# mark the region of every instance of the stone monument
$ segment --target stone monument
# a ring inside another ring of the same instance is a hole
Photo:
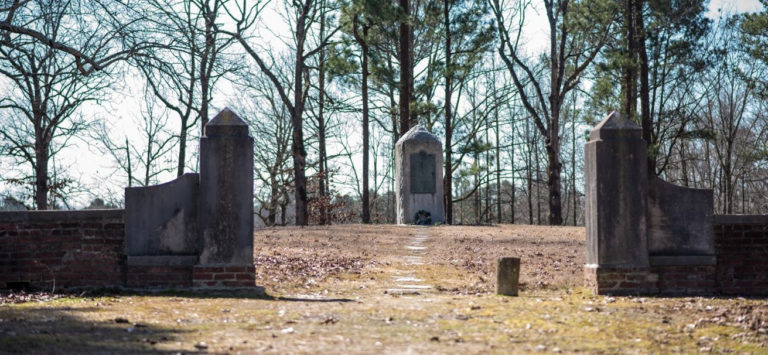
[[[430,225],[445,222],[445,211],[443,191],[443,171],[442,144],[440,140],[429,132],[421,125],[417,125],[404,134],[395,145],[396,192],[397,224],[419,224]]]
[[[244,275],[253,275],[253,140],[249,135],[247,124],[229,109],[225,109],[212,119],[205,127],[205,131],[200,143],[200,201],[199,216],[200,242],[202,246],[199,263],[195,268],[194,282],[196,287],[217,287],[250,286],[255,280],[226,279],[215,275],[229,275],[232,271]],[[214,276],[209,281],[204,275]]]
[[[673,185],[655,176],[649,176],[647,170],[647,144],[641,137],[641,128],[632,122],[622,118],[616,113],[611,113],[590,133],[590,141],[585,145],[586,225],[587,264],[585,270],[586,284],[599,294],[709,294],[716,286],[716,246],[712,221],[714,207],[712,190],[691,188]]]
[[[200,144],[200,173],[184,175],[170,182],[154,186],[125,188],[126,212],[126,247],[129,287],[148,284],[145,279],[157,276],[156,285],[162,286],[208,288],[255,288],[255,276],[253,249],[253,140],[249,135],[247,124],[229,109],[225,109],[207,123]]]
[[[646,224],[648,184],[647,169],[647,144],[642,138],[642,129],[637,125],[613,111],[590,132],[590,141],[585,145],[586,217],[586,244],[587,248],[585,274],[588,284],[598,289],[612,289],[615,294],[624,293],[624,283],[627,293],[653,292],[655,281],[650,273]]]

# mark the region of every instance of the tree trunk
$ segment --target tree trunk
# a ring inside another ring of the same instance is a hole
[[[36,139],[35,160],[35,199],[37,210],[46,210],[49,208],[47,199],[48,195],[48,169],[49,157],[47,144],[43,144],[42,139]]]
[[[562,217],[561,194],[561,164],[559,160],[559,146],[555,146],[555,143],[550,143],[547,149],[548,169],[549,211],[548,221],[549,225],[561,225],[563,221]]]
[[[451,54],[451,38],[449,12],[449,0],[444,0],[444,23],[446,36],[445,49],[445,101],[444,105],[445,117],[445,153],[444,168],[445,174],[443,184],[444,201],[447,224],[453,224],[452,178],[452,135],[453,131],[452,118],[452,107],[451,103],[452,89]]]
[[[650,112],[650,106],[649,67],[645,39],[643,5],[643,0],[634,0],[634,11],[635,19],[634,21],[635,29],[634,33],[635,49],[639,58],[640,70],[640,93],[639,93],[641,105],[641,122],[643,138],[646,142],[649,148],[654,144],[652,137],[652,124]],[[656,160],[654,155],[648,153],[647,160],[648,177],[655,176],[655,170]]]
[[[528,204],[529,224],[534,225],[533,214],[533,160],[532,158],[534,150],[537,150],[535,139],[531,140],[529,127],[529,123],[526,119],[526,139],[530,140],[528,146],[526,168],[527,178],[528,200]]]
[[[634,15],[634,0],[626,0],[625,5],[625,19],[624,28],[625,32],[627,49],[626,53],[626,57],[627,62],[624,67],[623,80],[623,114],[626,119],[633,121],[635,116],[637,99],[636,86],[635,53],[636,54],[634,32],[635,34]]]
[[[411,77],[410,44],[410,26],[408,22],[410,15],[410,0],[398,0],[404,17],[401,21],[399,27],[399,37],[400,85],[399,109],[400,115],[400,135],[405,134],[410,128],[410,108],[411,94],[410,89]]]
[[[132,187],[133,176],[132,173],[132,167],[130,151],[130,147],[128,142],[128,138],[126,136],[125,141],[125,147],[127,163],[128,186],[128,187]]]
[[[369,179],[369,157],[370,153],[369,140],[369,116],[368,93],[368,48],[366,44],[361,44],[362,50],[362,88],[363,122],[363,169],[362,176],[363,180],[362,203],[362,222],[366,224],[370,223]],[[366,26],[363,30],[364,39],[367,38],[368,30]]]
[[[480,196],[480,192],[482,191],[479,187],[479,174],[480,168],[479,155],[479,150],[476,149],[474,152],[474,162],[475,166],[474,173],[474,184],[475,188],[474,195],[474,204],[473,208],[474,216],[474,224],[478,226],[481,222],[480,215],[480,205],[481,201]]]
[[[185,164],[187,132],[187,119],[182,119],[180,132],[179,139],[179,149],[177,171],[177,177],[184,175]]]
[[[302,113],[303,115],[303,87],[304,57],[303,52],[306,33],[305,32],[305,25],[307,13],[307,7],[304,7],[297,20],[296,29],[296,37],[297,43],[296,58],[294,72],[294,109],[291,114],[292,122],[292,151],[295,179],[295,201],[296,225],[308,225],[307,197],[307,183],[305,174],[306,158],[307,153],[304,147]]]
[[[512,150],[510,166],[511,168],[511,196],[510,207],[511,213],[510,220],[511,224],[515,224],[515,189],[516,191],[515,182],[515,174],[516,176],[515,167],[515,153],[514,151],[515,123],[513,119],[512,124],[512,128],[511,133],[513,138],[512,143]]]
[[[575,99],[574,102],[574,111],[572,121],[572,131],[571,133],[572,137],[571,168],[571,181],[573,218],[572,222],[573,226],[577,226],[577,215],[578,211],[577,204],[576,174],[576,128],[575,130],[576,122],[576,118]]]
[[[274,226],[276,222],[276,216],[279,203],[279,194],[280,194],[277,177],[277,169],[270,171],[270,202],[268,207],[267,226]]]
[[[537,224],[540,225],[542,224],[541,213],[541,175],[540,158],[538,146],[534,146],[535,150],[534,151],[534,159],[536,164],[535,168],[536,172],[535,184],[536,190],[536,204]],[[539,139],[534,139],[535,142]]]
[[[326,150],[326,130],[324,118],[325,84],[325,51],[323,46],[319,51],[318,84],[318,146],[318,166],[319,164],[318,173],[319,177],[318,192],[321,201],[319,205],[320,212],[319,221],[320,226],[328,224],[328,205],[326,200],[327,196],[326,185],[328,181],[326,166],[327,155]],[[324,38],[325,28],[325,0],[322,5],[323,12],[320,21],[320,38]]]
[[[496,179],[496,211],[497,209],[496,223],[501,224],[502,222],[502,208],[501,177],[500,154],[500,128],[498,107],[498,103],[496,103],[495,110],[495,140],[496,145],[495,149]],[[494,85],[494,97],[496,97],[496,88]]]

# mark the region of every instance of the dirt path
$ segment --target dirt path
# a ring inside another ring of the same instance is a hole
[[[392,276],[392,285],[383,292],[390,295],[418,295],[434,288],[431,285],[425,284],[423,279],[416,277],[416,270],[420,268],[424,263],[424,255],[429,252],[428,247],[424,245],[430,238],[430,234],[428,229],[424,228],[411,236],[405,244],[404,249],[405,253],[402,257],[402,261]]]

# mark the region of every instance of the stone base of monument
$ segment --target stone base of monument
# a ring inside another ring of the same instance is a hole
[[[192,287],[198,289],[231,289],[235,288],[254,289],[258,288],[255,283],[255,267],[252,265],[248,266],[226,265],[197,265],[193,267],[192,280]]]
[[[596,294],[601,295],[630,295],[653,294],[658,293],[657,285],[658,275],[652,272],[651,268],[626,267],[604,266],[587,265],[585,268],[585,286],[590,289]]]
[[[497,260],[497,294],[501,295],[514,296],[518,296],[518,287],[520,267],[520,258],[510,257],[502,257]]]

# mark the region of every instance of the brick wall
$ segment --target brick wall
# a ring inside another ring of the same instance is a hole
[[[714,217],[714,226],[717,255],[717,287],[721,293],[731,295],[748,295],[761,296],[768,295],[768,215],[720,215]]]
[[[664,295],[707,295],[712,294],[716,291],[715,270],[715,265],[659,265],[651,267],[651,272],[655,274],[658,280],[656,286],[659,294]]]
[[[657,274],[651,273],[650,268],[618,267],[600,267],[587,265],[584,270],[585,282],[585,286],[591,289],[597,294],[624,295],[649,294],[654,294],[658,292],[656,284],[658,280]]]
[[[223,288],[251,288],[255,286],[255,267],[251,266],[223,266],[203,265],[194,267],[193,276],[194,288],[210,288],[214,289]]]
[[[80,211],[34,211],[0,212],[0,288],[30,287],[35,289],[48,290],[55,289],[107,287],[150,288],[255,288],[255,270],[253,266],[199,266],[196,255],[175,255],[126,256],[124,210],[84,210]]]
[[[24,211],[0,213],[0,288],[24,286],[50,290],[54,284],[57,289],[77,287],[111,287],[124,285],[125,274],[124,235],[123,210],[86,210],[82,211]]]
[[[713,220],[716,263],[699,263],[693,262],[688,265],[670,265],[656,264],[647,269],[625,268],[610,268],[589,266],[585,266],[585,285],[598,294],[617,294],[705,295],[714,294],[749,296],[768,296],[768,215],[714,215]]]

